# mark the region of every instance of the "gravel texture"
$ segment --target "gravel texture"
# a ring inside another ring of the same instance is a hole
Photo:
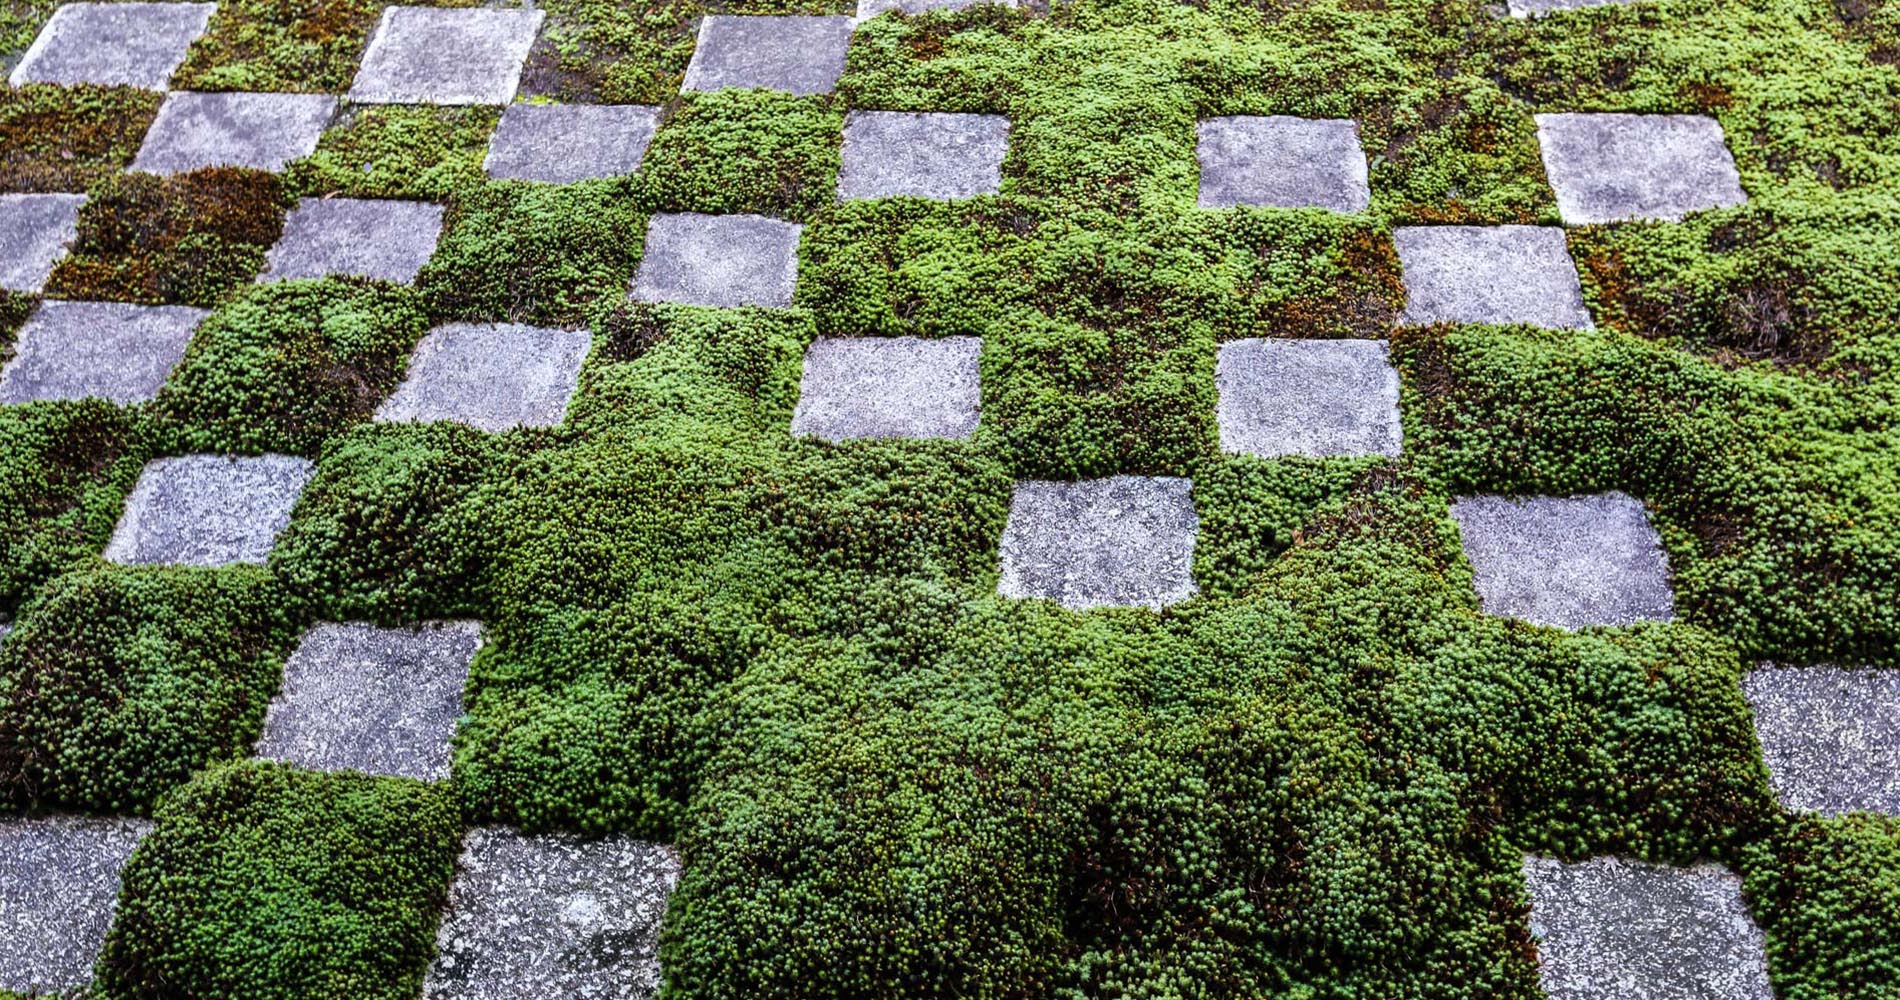
[[[394,6],[385,8],[362,60],[348,96],[353,103],[375,103],[465,105],[508,105],[515,97],[521,71],[545,14],[539,10]]]
[[[149,2],[104,3],[66,3],[57,8],[9,76],[9,82],[14,88],[30,83],[124,85],[151,90],[165,90],[192,42],[203,33],[217,4],[213,3]]]
[[[831,93],[844,69],[845,57],[853,27],[853,18],[841,16],[740,16],[710,15],[701,19],[697,43],[682,84],[683,91],[711,91],[726,88],[763,88],[804,96]]]
[[[1306,119],[1282,116],[1240,116],[1205,119],[1198,124],[1197,157],[1200,166],[1199,205],[1205,208],[1260,206],[1288,208],[1314,207],[1348,213],[1365,211],[1370,199],[1367,159],[1359,143],[1357,123],[1349,119]]]
[[[1634,2],[1634,0],[1507,0],[1507,5],[1510,15],[1517,17],[1526,17],[1539,16],[1563,11]]]
[[[37,294],[42,289],[58,261],[64,257],[77,234],[77,216],[86,199],[82,194],[0,194],[0,289]]]
[[[1399,455],[1402,439],[1399,407],[1400,378],[1388,359],[1388,347],[1384,341],[1248,339],[1221,344],[1216,363],[1217,419],[1223,451],[1269,457],[1296,455],[1316,457],[1359,455]]]
[[[1407,299],[1401,322],[1410,326],[1440,323],[1524,324],[1553,329],[1588,329],[1593,326],[1562,228],[1506,225],[1502,226],[1434,226],[1397,228],[1393,235],[1400,261]]]
[[[288,216],[282,236],[267,254],[267,267],[260,281],[352,275],[406,284],[412,283],[435,249],[443,224],[444,209],[441,205],[414,201],[338,198],[304,198]]]
[[[797,249],[802,226],[756,215],[655,214],[651,218],[645,241],[645,250],[634,282],[633,297],[642,301],[723,307],[754,305],[781,308],[791,306],[797,275]]]
[[[1001,167],[1008,146],[1009,119],[998,115],[926,112],[852,111],[845,122],[838,190],[840,200],[908,196],[946,201],[996,193],[1000,189]]]
[[[1741,686],[1753,710],[1755,726],[1774,790],[1785,808],[1834,816],[1860,809],[1900,817],[1900,670],[1851,669],[1829,666],[1778,667],[1764,666],[1745,675]]]
[[[659,125],[659,108],[636,105],[516,104],[509,105],[490,141],[484,166],[489,177],[560,184],[634,173]]]
[[[187,172],[210,166],[238,166],[280,172],[289,162],[312,154],[337,105],[334,96],[313,94],[174,92],[166,95],[131,167],[136,170],[167,174]]]
[[[1517,499],[1495,496],[1461,498],[1452,505],[1484,611],[1566,629],[1674,619],[1668,562],[1642,503],[1622,492],[1595,495]]]
[[[14,357],[0,371],[0,403],[100,397],[123,405],[152,399],[183,356],[194,333],[209,311],[183,306],[150,306],[121,303],[45,300],[37,307],[17,334]]]
[[[204,566],[265,562],[314,468],[309,459],[282,455],[240,457],[200,454],[155,459],[144,467],[104,553],[105,560],[125,564],[168,564]]]
[[[0,814],[0,989],[29,993],[71,990],[86,986],[112,921],[124,863],[152,825],[146,820],[72,816],[24,817]]]
[[[1720,124],[1711,117],[1687,115],[1603,113],[1562,113],[1535,115],[1544,165],[1564,223],[1575,225],[1641,219],[1678,220],[1692,211],[1744,204],[1747,200]]]
[[[947,11],[960,10],[986,2],[999,2],[1004,6],[1017,6],[1008,0],[859,0],[857,15],[860,20],[870,18],[887,11],[895,10],[915,15],[934,10]]]
[[[454,421],[492,433],[517,428],[560,425],[577,386],[580,369],[593,343],[589,332],[541,328],[515,324],[448,324],[431,330],[414,349],[403,384],[376,410],[375,419],[382,421]]]
[[[980,411],[980,337],[955,337],[932,339],[906,337],[868,338],[818,338],[805,353],[800,395],[791,423],[792,433],[837,441],[868,438],[969,438],[977,428]]]
[[[1076,611],[1108,606],[1143,606],[1158,608],[1190,598],[1198,592],[1192,574],[1192,556],[1199,525],[1188,478],[1117,476],[1076,482],[1029,481],[1017,482],[1001,541],[1000,595],[1015,598],[1048,598]]]

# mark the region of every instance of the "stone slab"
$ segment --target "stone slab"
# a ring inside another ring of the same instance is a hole
[[[1270,457],[1297,455],[1316,457],[1371,455],[1398,456],[1403,441],[1399,410],[1400,382],[1384,341],[1354,340],[1296,340],[1268,338],[1232,341],[1221,345],[1216,361],[1217,419],[1223,452]]]
[[[213,166],[236,166],[279,172],[291,161],[312,154],[336,107],[336,99],[330,95],[310,94],[173,92],[167,95],[131,166],[135,170],[164,174],[180,173]]]
[[[1694,211],[1744,204],[1747,200],[1720,124],[1712,117],[1689,115],[1601,113],[1536,114],[1535,118],[1543,161],[1563,222],[1574,225],[1645,219],[1675,221]]]
[[[376,421],[453,421],[493,433],[520,427],[546,427],[560,424],[577,386],[580,369],[593,343],[589,332],[532,327],[518,324],[449,324],[432,329],[414,349],[403,384],[376,410]]]
[[[277,538],[289,522],[291,511],[315,467],[309,459],[283,455],[236,457],[196,454],[153,459],[142,471],[102,557],[110,562],[141,565],[160,564],[212,567],[237,563],[264,563]]]
[[[1007,147],[1010,120],[999,115],[927,112],[852,111],[846,118],[837,196],[842,200],[908,196],[939,200],[952,200],[996,193],[1000,188],[1002,163]]]
[[[657,214],[651,218],[632,296],[642,301],[723,307],[754,305],[781,308],[791,305],[797,274],[797,250],[802,226],[767,217],[752,215]]]
[[[415,201],[339,198],[304,198],[287,217],[283,234],[266,256],[267,265],[260,282],[347,274],[411,285],[433,252],[443,227],[444,210],[441,205]]]
[[[87,986],[115,913],[124,863],[152,826],[147,820],[60,815],[32,818],[0,814],[0,989],[32,994],[77,990]]]
[[[58,7],[10,74],[9,82],[14,88],[29,83],[124,85],[151,90],[165,90],[193,41],[203,34],[217,5],[213,3],[144,2],[68,3]]]
[[[800,395],[792,417],[791,432],[836,441],[887,438],[932,438],[969,439],[980,421],[980,337],[920,338],[819,338],[805,353]]]
[[[466,835],[446,914],[437,932],[437,954],[426,976],[424,1000],[644,1000],[656,995],[662,982],[657,942],[668,899],[680,879],[681,862],[672,848],[621,836],[590,840],[564,834],[528,835],[503,827],[476,827]]]
[[[0,289],[37,294],[42,289],[58,261],[64,257],[77,235],[77,216],[86,199],[82,194],[0,194]]]
[[[1581,9],[1592,7],[1631,3],[1635,0],[1507,0],[1507,7],[1511,16],[1522,18],[1540,16],[1564,11]]]
[[[1596,625],[1621,626],[1639,622],[1673,620],[1674,612],[1666,555],[1641,503],[1624,493],[1518,499],[1495,496],[1461,497],[1450,509],[1459,526],[1484,612],[1570,629]]]
[[[1604,856],[1573,864],[1531,855],[1525,859],[1524,872],[1531,904],[1531,930],[1538,943],[1541,983],[1550,1000],[1773,1000],[1765,962],[1763,938],[1742,902],[1740,879],[1713,863],[1675,869]]]
[[[1199,525],[1188,478],[1117,476],[1076,482],[1024,481],[1016,484],[1000,546],[1001,568],[998,591],[1007,598],[1049,598],[1074,611],[1110,606],[1144,606],[1157,609],[1190,598],[1198,592],[1192,573],[1192,556]]]
[[[1365,212],[1370,200],[1367,159],[1359,141],[1357,122],[1349,119],[1306,119],[1284,116],[1236,116],[1205,119],[1197,127],[1197,158],[1200,169],[1198,205],[1205,208],[1256,206],[1287,208],[1315,207],[1345,213]]]
[[[742,16],[708,15],[701,20],[696,46],[682,84],[683,91],[710,91],[728,88],[762,88],[806,96],[831,93],[842,74],[854,20],[844,16]]]
[[[270,704],[256,755],[317,771],[351,770],[376,775],[440,782],[450,777],[450,742],[463,711],[463,695],[471,662],[483,642],[480,624],[469,620],[386,628],[364,623],[325,623],[309,629],[287,661],[282,687]]]
[[[1400,322],[1407,325],[1427,325],[1435,323],[1523,324],[1552,329],[1589,329],[1593,326],[1562,228],[1503,224],[1499,226],[1428,226],[1395,228],[1393,236],[1400,259],[1407,300]]]
[[[197,328],[209,311],[181,306],[154,306],[104,302],[45,300],[35,309],[19,332],[13,357],[0,371],[0,403],[21,403],[38,400],[67,400],[98,397],[123,405],[152,400],[181,358]]]
[[[356,103],[471,105],[506,105],[514,100],[523,66],[545,15],[539,10],[392,6],[385,9],[366,50],[347,98]]]
[[[923,14],[929,11],[957,11],[988,2],[997,2],[1004,6],[1013,7],[1017,5],[1007,0],[859,0],[857,15],[859,20],[865,20],[885,12],[894,10],[913,15]]]
[[[519,103],[508,106],[488,147],[484,168],[489,177],[561,184],[634,173],[658,128],[659,108],[639,105],[576,105]]]
[[[1780,667],[1764,666],[1745,675],[1741,686],[1753,710],[1755,728],[1777,797],[1790,810],[1836,816],[1859,810],[1900,817],[1900,670],[1851,669],[1829,666]]]

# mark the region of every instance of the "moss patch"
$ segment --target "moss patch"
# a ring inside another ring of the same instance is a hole
[[[158,109],[163,95],[127,87],[63,86],[31,84],[23,87],[0,89],[0,191],[41,192],[82,192],[130,163]]]
[[[289,164],[283,176],[286,190],[295,197],[341,196],[442,200],[462,188],[481,183],[488,139],[499,121],[500,109],[485,107],[370,106],[351,106],[321,138],[312,156]]]
[[[346,91],[355,75],[357,63],[384,5],[370,0],[229,0],[221,2],[206,31],[193,45],[176,78],[178,88],[191,90],[338,93]]]

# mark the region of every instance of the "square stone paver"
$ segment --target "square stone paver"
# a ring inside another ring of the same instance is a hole
[[[206,566],[265,562],[315,467],[309,459],[283,455],[237,457],[199,454],[155,459],[144,467],[103,555],[107,561],[124,564],[160,564]]]
[[[657,942],[668,901],[680,878],[681,861],[670,847],[619,836],[591,840],[565,834],[528,835],[503,827],[477,827],[466,835],[445,915],[437,934],[437,954],[426,976],[423,1000],[644,1000],[656,994],[662,981]]]
[[[351,275],[410,284],[433,253],[443,225],[444,207],[432,203],[395,200],[338,198],[304,198],[288,216],[280,241],[267,252],[267,268],[260,281]]]
[[[111,3],[67,3],[57,8],[8,78],[15,88],[30,83],[123,85],[164,91],[192,42],[204,32],[216,3],[115,2]]]
[[[1755,728],[1777,797],[1787,809],[1835,816],[1860,809],[1900,817],[1900,670],[1851,669],[1829,666],[1780,667],[1764,666],[1743,677],[1743,690],[1753,710]]]
[[[1667,559],[1642,503],[1622,492],[1593,495],[1518,499],[1496,496],[1460,498],[1451,507],[1485,612],[1565,628],[1673,620],[1674,614]]]
[[[61,815],[35,818],[0,816],[0,989],[35,995],[83,988],[91,983],[95,963],[113,921],[124,863],[152,825],[146,820]]]
[[[1507,9],[1512,16],[1521,18],[1545,15],[1553,13],[1590,7],[1629,3],[1635,0],[1507,0]]]
[[[682,85],[682,91],[710,91],[728,88],[759,88],[783,91],[802,96],[831,93],[843,71],[854,19],[843,16],[743,16],[709,15],[702,19],[695,48]]]
[[[1192,573],[1192,557],[1199,525],[1188,478],[1117,476],[1076,482],[1029,481],[1017,482],[1000,545],[1001,569],[998,591],[1007,598],[1049,598],[1074,611],[1109,606],[1143,606],[1158,608],[1190,598],[1198,592]]]
[[[353,103],[373,103],[465,105],[506,105],[513,101],[524,64],[545,14],[537,10],[392,6],[385,9],[366,50],[348,96]]]
[[[792,433],[837,441],[868,438],[969,438],[980,420],[980,337],[920,338],[818,338],[806,352],[799,397],[792,420]]]
[[[15,356],[0,371],[0,403],[21,403],[38,400],[65,400],[99,397],[122,405],[152,400],[183,355],[196,329],[209,311],[181,306],[155,306],[102,302],[45,300],[36,308],[18,333]]]
[[[767,217],[751,215],[658,214],[651,218],[632,296],[638,300],[721,307],[753,305],[782,308],[791,305],[797,274],[797,250],[802,226]]]
[[[1593,325],[1583,300],[1579,279],[1562,228],[1507,225],[1503,226],[1432,226],[1399,228],[1393,231],[1407,298],[1401,322],[1410,326],[1440,323],[1524,324],[1553,329],[1589,329]]]
[[[857,15],[859,19],[867,19],[888,11],[895,10],[914,15],[932,11],[956,11],[991,1],[1012,7],[1017,6],[1009,0],[859,0]]]
[[[484,168],[490,177],[560,184],[630,174],[637,169],[658,126],[659,108],[635,105],[516,104],[507,107],[488,147]]]
[[[449,324],[432,329],[414,348],[404,382],[375,412],[378,421],[453,421],[494,433],[518,427],[556,426],[562,422],[592,341],[589,332],[543,328],[514,324]]]
[[[36,293],[42,289],[58,261],[64,257],[77,234],[77,216],[87,197],[77,194],[0,194],[0,289],[19,292]]]
[[[1679,220],[1689,212],[1744,204],[1747,200],[1720,124],[1711,117],[1688,115],[1601,113],[1536,114],[1535,118],[1544,165],[1564,223],[1576,225],[1640,219]]]
[[[1205,119],[1198,124],[1197,158],[1200,166],[1199,206],[1206,208],[1257,206],[1288,208],[1316,207],[1344,213],[1363,212],[1370,202],[1367,159],[1359,143],[1357,123],[1349,119],[1306,119],[1283,116],[1240,116]]]
[[[1739,877],[1718,865],[1702,864],[1687,868],[1664,867],[1604,856],[1574,864],[1533,856],[1525,859],[1524,872],[1531,904],[1530,924],[1538,947],[1541,983],[1550,1000],[1774,1000],[1766,969],[1763,938],[1744,905]]]
[[[132,169],[163,174],[181,173],[212,166],[237,166],[280,172],[289,161],[311,155],[335,108],[337,99],[329,95],[311,94],[174,92],[167,95],[132,165]]]
[[[1242,339],[1221,345],[1216,364],[1217,419],[1223,451],[1267,457],[1294,455],[1317,457],[1369,455],[1398,456],[1402,441],[1399,407],[1400,382],[1384,341],[1292,339]]]
[[[455,621],[386,628],[364,623],[324,623],[308,630],[286,663],[282,688],[269,705],[257,756],[319,771],[349,770],[428,781],[445,781],[450,775],[450,742],[463,711],[463,695],[471,662],[483,641],[479,622]]]
[[[852,111],[845,122],[838,192],[840,200],[905,196],[949,200],[996,193],[1000,189],[1001,165],[1007,148],[1009,119],[996,115],[924,112]]]

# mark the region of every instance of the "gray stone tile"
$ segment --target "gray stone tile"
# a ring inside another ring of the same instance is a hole
[[[79,194],[0,194],[0,289],[31,293],[40,292],[60,258],[64,257],[77,234],[77,216],[87,197]]]
[[[265,562],[315,467],[308,459],[282,455],[238,457],[200,454],[155,459],[145,466],[102,557],[120,564],[160,564],[206,566]]]
[[[576,105],[516,103],[507,108],[488,148],[484,167],[489,177],[562,184],[635,172],[658,126],[659,108],[635,105]]]
[[[657,940],[669,898],[680,878],[680,859],[670,847],[618,836],[590,840],[564,834],[527,835],[501,827],[478,827],[467,833],[444,919],[437,932],[437,954],[425,978],[424,1000],[646,1000],[657,993],[662,979]]]
[[[286,220],[283,235],[266,256],[267,266],[259,281],[350,275],[410,284],[433,253],[443,225],[444,207],[432,203],[383,199],[304,198]]]
[[[1359,143],[1357,123],[1349,119],[1314,120],[1283,116],[1240,116],[1205,119],[1198,124],[1197,159],[1200,167],[1199,206],[1207,208],[1258,206],[1289,208],[1314,207],[1345,213],[1365,211],[1370,199],[1367,160]]]
[[[378,421],[453,421],[493,433],[515,428],[555,426],[562,422],[592,340],[589,332],[532,327],[515,324],[449,324],[432,329],[415,347],[404,382],[375,412]]]
[[[1384,341],[1344,340],[1245,339],[1221,344],[1216,364],[1217,418],[1222,447],[1225,452],[1271,457],[1298,455],[1313,457],[1372,455],[1397,456],[1403,439],[1399,410],[1400,382]]]
[[[94,966],[113,920],[124,863],[153,825],[147,820],[60,815],[34,818],[0,815],[0,989],[32,994],[80,989],[90,984]]]
[[[1513,17],[1531,17],[1591,7],[1631,3],[1635,0],[1507,0],[1507,8]]]
[[[953,200],[995,193],[1000,189],[1001,165],[1008,145],[1009,119],[996,115],[924,112],[852,111],[845,122],[838,190],[840,200],[908,196],[940,200]]]
[[[935,10],[944,11],[956,11],[988,2],[996,2],[1013,8],[1016,4],[1007,0],[859,0],[857,15],[859,19],[867,19],[888,11],[896,10],[915,15]]]
[[[355,103],[408,103],[454,105],[508,105],[515,97],[521,71],[545,14],[538,10],[393,6],[386,8],[366,50],[348,96]]]
[[[1719,122],[1706,116],[1608,113],[1567,113],[1535,115],[1542,157],[1564,223],[1576,225],[1638,219],[1677,220],[1693,211],[1744,204],[1747,200]]]
[[[1834,816],[1858,810],[1900,817],[1900,670],[1851,669],[1829,666],[1780,667],[1764,666],[1746,675],[1741,686],[1753,710],[1755,726],[1776,795],[1786,809]]]
[[[38,306],[18,333],[15,356],[0,371],[0,403],[22,403],[37,400],[64,400],[99,397],[122,405],[152,400],[183,355],[198,325],[210,314],[205,310],[181,306],[151,306],[119,303],[46,300]]]
[[[32,83],[124,85],[153,90],[166,90],[172,75],[184,59],[191,43],[204,32],[217,4],[168,2],[113,2],[105,3],[67,3],[57,8],[8,78],[14,87]]]
[[[681,88],[685,91],[709,91],[727,88],[759,88],[783,91],[802,96],[831,93],[843,71],[854,20],[843,16],[742,16],[708,15],[702,19],[696,45]]]
[[[805,354],[800,396],[791,422],[792,433],[836,441],[871,438],[935,438],[968,439],[978,426],[980,407],[980,337],[936,338],[818,338]]]
[[[1584,303],[1578,275],[1561,228],[1507,225],[1503,226],[1435,226],[1396,228],[1393,235],[1401,262],[1407,299],[1401,322],[1409,326],[1439,323],[1523,324],[1554,329],[1591,329],[1593,324]]]
[[[797,250],[802,226],[766,217],[751,215],[658,214],[651,218],[632,296],[642,301],[723,307],[754,305],[781,308],[791,306],[797,275]]]
[[[1739,878],[1713,863],[1686,868],[1663,867],[1604,856],[1573,864],[1534,856],[1525,859],[1524,872],[1531,904],[1530,927],[1537,941],[1542,985],[1550,1000],[1774,1000],[1766,969],[1763,938],[1743,903]]]
[[[162,174],[181,173],[212,166],[235,166],[280,172],[289,161],[311,155],[335,108],[336,99],[328,95],[310,94],[173,92],[167,95],[132,165],[132,169]]]
[[[1192,575],[1192,556],[1199,525],[1188,478],[1117,476],[1076,482],[1026,481],[1017,483],[1000,545],[1001,569],[998,591],[1007,598],[1049,598],[1074,611],[1114,605],[1159,608],[1193,597],[1198,591]]]
[[[326,623],[308,630],[286,663],[283,685],[269,707],[256,756],[319,771],[351,770],[376,775],[443,781],[450,776],[450,742],[463,711],[463,695],[471,662],[482,643],[481,625],[470,620],[387,628],[364,623]]]
[[[1489,495],[1458,499],[1452,507],[1484,612],[1565,628],[1673,620],[1674,612],[1666,555],[1641,503],[1622,492],[1595,495],[1517,499]]]

